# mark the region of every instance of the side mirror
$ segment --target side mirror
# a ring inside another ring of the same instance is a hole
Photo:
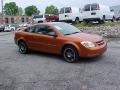
[[[49,36],[57,37],[57,34],[55,32],[51,32],[50,31]]]

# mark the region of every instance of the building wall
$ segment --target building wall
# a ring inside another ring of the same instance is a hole
[[[24,16],[4,16],[2,21],[2,17],[0,15],[0,24],[6,24],[17,23],[21,23],[32,22],[32,17]]]

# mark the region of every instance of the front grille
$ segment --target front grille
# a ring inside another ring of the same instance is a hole
[[[97,41],[96,44],[100,46],[104,44],[104,40],[100,40],[102,41]]]

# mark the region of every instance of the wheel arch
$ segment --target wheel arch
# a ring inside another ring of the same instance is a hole
[[[17,44],[18,46],[20,42],[22,42],[26,43],[24,39],[20,39],[17,41]]]
[[[80,22],[80,18],[77,16],[76,15],[75,20],[78,19]]]
[[[62,53],[65,47],[70,46],[74,47],[79,55],[80,49],[75,43],[67,43],[65,44],[64,44],[61,50],[61,54]]]

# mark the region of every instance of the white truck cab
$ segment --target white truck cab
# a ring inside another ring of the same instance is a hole
[[[59,17],[59,21],[72,22],[78,23],[82,21],[83,21],[81,9],[80,8],[72,7],[64,7],[60,9]]]
[[[105,5],[103,5],[96,3],[92,3],[94,4],[89,4],[85,5],[83,9],[83,14],[82,12],[83,16],[83,20],[88,23],[90,21],[97,21],[101,23],[102,23],[106,20],[109,20],[114,21],[115,19],[114,12],[111,12],[110,7]]]

